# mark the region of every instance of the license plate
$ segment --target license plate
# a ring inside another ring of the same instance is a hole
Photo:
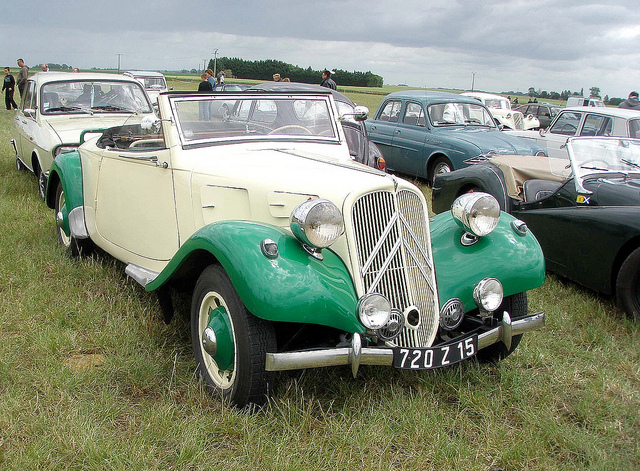
[[[451,365],[467,359],[475,355],[478,349],[478,337],[476,333],[471,336],[448,344],[430,348],[411,348],[397,347],[393,348],[393,366],[397,368],[406,369],[414,369],[418,370],[438,368]]]

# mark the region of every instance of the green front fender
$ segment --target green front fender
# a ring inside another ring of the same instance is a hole
[[[545,279],[545,266],[543,254],[538,242],[529,230],[525,236],[518,235],[511,226],[511,222],[516,219],[502,211],[498,226],[490,235],[481,238],[475,245],[467,247],[461,244],[462,230],[449,210],[434,217],[431,223],[431,233],[433,252],[440,302],[441,307],[448,299],[459,298],[463,302],[467,311],[476,307],[473,297],[473,290],[479,281],[486,277],[497,278],[503,285],[504,295],[508,296],[535,288],[542,285]]]
[[[45,195],[46,204],[51,208],[55,208],[56,202],[56,191],[58,183],[61,182],[65,196],[65,205],[61,210],[63,218],[63,222],[62,227],[66,234],[69,235],[69,226],[68,215],[71,210],[83,205],[82,180],[82,170],[80,156],[78,151],[72,151],[57,156],[51,166]]]
[[[212,254],[226,271],[241,299],[249,311],[258,317],[272,321],[319,324],[329,326],[349,332],[365,332],[356,315],[357,297],[350,274],[341,259],[329,249],[322,250],[324,261],[317,260],[306,252],[298,241],[285,230],[274,226],[244,221],[224,221],[203,227],[185,242],[164,270],[145,288],[150,291],[157,289],[205,256],[204,251]],[[279,256],[275,259],[268,259],[262,252],[260,245],[263,239],[273,239],[279,246]]]

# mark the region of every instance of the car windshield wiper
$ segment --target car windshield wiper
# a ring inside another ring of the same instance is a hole
[[[92,107],[93,110],[108,111],[123,111],[132,113],[136,113],[136,111],[128,108],[115,105],[98,105]]]
[[[88,114],[92,114],[94,113],[90,110],[82,107],[74,106],[69,107],[63,106],[55,108],[50,108],[46,110],[46,113],[53,112],[61,111],[62,112],[79,112]]]
[[[82,108],[76,106],[72,106],[66,107],[68,106],[62,106],[58,107],[55,107],[46,109],[46,112],[66,111],[73,111],[82,110]]]
[[[627,159],[621,159],[620,161],[623,163],[638,169],[640,169],[640,164],[638,164],[634,162]]]
[[[591,166],[583,166],[585,165],[579,167],[582,169],[593,170],[595,170],[607,172],[611,172],[612,170],[599,167]]]

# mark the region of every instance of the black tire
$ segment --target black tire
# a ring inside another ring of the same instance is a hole
[[[38,192],[40,197],[43,201],[45,200],[46,182],[46,177],[40,166],[36,162],[34,172],[36,176],[38,184]]]
[[[623,263],[618,273],[616,281],[616,302],[621,309],[624,310],[629,317],[636,321],[640,321],[640,248],[637,248],[629,255]]]
[[[65,197],[61,181],[60,183],[59,181],[56,189],[55,204],[56,230],[59,243],[71,257],[77,257],[89,255],[93,249],[93,242],[89,239],[78,239],[70,235],[68,236],[61,227],[59,221],[58,214],[65,203]]]
[[[436,158],[430,167],[428,174],[428,180],[431,187],[433,187],[435,177],[439,174],[452,172],[453,168],[451,162],[445,157],[440,156]]]
[[[500,341],[485,348],[479,351],[476,358],[481,362],[488,363],[496,363],[510,355],[518,347],[523,334],[512,336],[511,345],[509,349]],[[500,307],[495,314],[502,316],[503,311],[507,311],[512,318],[527,315],[527,296],[525,292],[506,297]]]
[[[263,405],[268,399],[275,374],[265,370],[266,352],[276,352],[276,343],[275,332],[272,324],[256,317],[249,313],[237,293],[224,269],[219,265],[211,265],[203,271],[196,284],[193,295],[191,310],[191,339],[198,371],[209,390],[215,393],[221,393],[225,401],[237,407],[244,407],[250,404]],[[224,306],[231,322],[234,347],[234,361],[229,370],[220,371],[214,359],[204,349],[202,343],[202,333],[208,323],[208,313],[219,306]]]

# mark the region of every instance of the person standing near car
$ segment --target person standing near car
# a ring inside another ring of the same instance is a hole
[[[22,98],[24,90],[26,86],[28,77],[29,69],[25,64],[22,58],[17,60],[17,64],[20,68],[16,82],[17,87],[20,93],[20,97]]]
[[[331,73],[330,71],[325,69],[322,73],[322,79],[321,86],[335,90],[337,90],[337,86],[335,82],[331,77]]]
[[[632,91],[629,95],[627,100],[626,100],[621,103],[620,102],[619,108],[626,109],[631,109],[640,110],[640,105],[639,96],[638,92],[634,91]]]
[[[10,73],[10,68],[5,66],[4,71],[5,75],[3,83],[2,92],[5,93],[5,102],[7,110],[16,109],[19,109],[13,98],[15,87],[15,81],[14,77]]]
[[[212,69],[208,68],[205,72],[206,77],[207,81],[211,84],[212,91],[216,90],[216,78],[214,77],[214,73]]]
[[[211,118],[211,103],[203,100],[204,101],[199,101],[199,119],[202,121],[209,121]],[[201,75],[201,81],[198,87],[198,92],[212,92],[213,88],[210,81],[208,79],[209,77],[206,71],[205,73]]]
[[[41,63],[41,68],[42,72],[49,72],[49,69],[48,64],[44,63],[42,65]]]

